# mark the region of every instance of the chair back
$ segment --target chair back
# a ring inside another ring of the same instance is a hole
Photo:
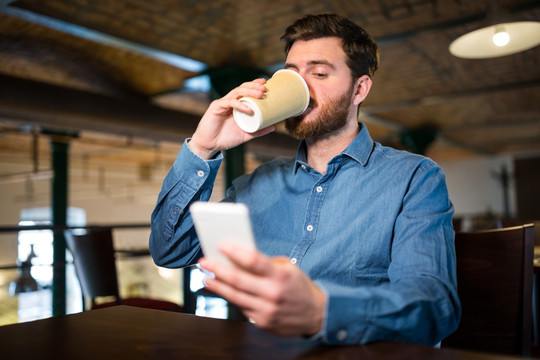
[[[101,228],[97,229],[87,229],[85,233],[77,234],[69,230],[65,232],[66,243],[73,255],[74,262],[81,286],[83,296],[91,298],[93,304],[96,297],[114,296],[119,301],[119,292],[115,260],[112,231],[112,228]]]
[[[458,293],[462,304],[462,317],[458,330],[443,341],[442,346],[506,354],[530,355],[531,347],[532,319],[533,261],[534,247],[534,225],[529,224],[514,227],[465,233],[461,232],[456,233],[455,239]]]

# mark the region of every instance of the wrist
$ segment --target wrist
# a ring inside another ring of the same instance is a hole
[[[207,149],[198,145],[196,141],[192,137],[187,143],[192,152],[201,158],[205,160],[209,160],[213,158],[219,151],[217,150],[213,150]]]
[[[312,337],[320,333],[323,328],[326,306],[327,301],[326,294],[319,288],[315,285],[314,301],[315,299],[314,305],[315,304],[311,323],[308,331],[304,336]]]

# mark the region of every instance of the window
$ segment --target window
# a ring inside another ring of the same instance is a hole
[[[52,316],[52,293],[51,289],[53,276],[53,234],[51,230],[30,230],[18,232],[18,263],[23,265],[25,261],[30,261],[30,276],[37,284],[37,290],[31,291],[25,291],[18,293],[18,314],[19,322],[22,322],[45,318]],[[67,313],[81,312],[82,308],[82,298],[78,281],[72,261],[71,254],[67,250],[66,255],[67,264],[66,269]],[[51,208],[46,208],[38,208],[26,209],[21,212],[19,226],[51,225]],[[86,215],[84,209],[69,208],[67,224],[71,226],[86,226]],[[10,289],[11,294],[15,293],[15,287],[12,282]],[[22,268],[21,277],[26,269]]]

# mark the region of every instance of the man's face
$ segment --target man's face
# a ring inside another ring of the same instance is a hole
[[[287,57],[285,68],[297,71],[304,79],[309,87],[311,99],[308,108],[302,115],[286,120],[286,127],[290,134],[298,139],[309,138],[319,138],[327,136],[343,127],[347,121],[356,121],[355,114],[352,110],[353,85],[350,70],[346,64],[346,56],[341,46],[340,39],[331,37],[306,41],[296,41],[291,48]]]

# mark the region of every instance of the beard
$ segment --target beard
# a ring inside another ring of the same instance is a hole
[[[304,122],[305,115],[301,115],[286,119],[285,126],[289,134],[299,140],[310,138],[324,138],[329,136],[333,133],[340,129],[346,124],[353,90],[352,83],[348,90],[342,95],[330,100],[327,104],[322,107],[317,118],[309,122]],[[309,106],[313,108],[317,106],[317,102],[311,99]]]

